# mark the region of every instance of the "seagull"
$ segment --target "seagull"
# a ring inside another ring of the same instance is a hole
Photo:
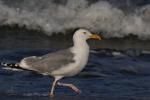
[[[54,92],[56,85],[61,86],[69,87],[70,88],[76,92],[79,93],[81,93],[80,89],[78,89],[75,85],[67,83],[63,83],[59,80],[65,77],[70,77],[76,75],[83,70],[83,69],[86,65],[88,61],[89,55],[89,46],[86,41],[86,40],[91,39],[101,40],[102,39],[101,36],[94,34],[85,29],[79,29],[74,33],[73,38],[73,46],[67,49],[61,50],[55,52],[49,53],[45,55],[41,56],[32,56],[24,58],[18,63],[15,64],[1,63],[1,65],[8,67],[22,69],[26,70],[35,71],[41,74],[45,75],[49,75],[55,78],[52,84],[51,90],[49,95],[52,97],[54,96]]]

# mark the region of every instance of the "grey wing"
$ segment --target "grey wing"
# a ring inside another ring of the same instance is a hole
[[[70,49],[65,49],[67,50],[63,50],[47,54],[43,56],[39,57],[34,56],[25,58],[24,60],[27,65],[29,66],[30,70],[32,70],[36,71],[40,73],[51,73],[51,72],[69,64],[69,63],[73,63],[74,61],[74,55],[71,51]]]

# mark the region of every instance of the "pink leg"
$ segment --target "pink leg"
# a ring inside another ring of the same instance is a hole
[[[61,79],[62,77],[57,76],[57,78],[56,76],[54,81],[53,81],[51,90],[50,95],[52,97],[54,97],[54,92],[57,81]]]
[[[57,85],[62,86],[68,87],[75,91],[77,93],[81,93],[81,92],[75,85],[71,84],[62,83],[58,82]]]
[[[54,95],[54,91],[56,84],[57,81],[55,79],[52,84],[51,93],[50,91],[50,96],[53,97]]]

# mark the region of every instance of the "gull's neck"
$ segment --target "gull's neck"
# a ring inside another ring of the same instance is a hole
[[[77,72],[79,72],[84,68],[87,63],[89,56],[89,47],[85,39],[81,38],[77,37],[79,38],[73,38],[74,46],[72,47],[72,51],[75,55],[74,58],[75,62],[75,66],[74,71],[77,70]]]
[[[74,48],[84,50],[84,49],[89,50],[89,47],[86,41],[86,40],[78,38],[73,38],[74,46],[73,45]]]

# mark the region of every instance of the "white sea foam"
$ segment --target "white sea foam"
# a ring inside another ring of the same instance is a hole
[[[89,4],[88,1],[84,0],[66,0],[66,3],[63,4],[52,2],[52,0],[25,0],[21,2],[17,2],[13,5],[11,5],[4,3],[4,0],[0,1],[0,23],[1,25],[10,24],[8,25],[14,24],[18,24],[19,26],[23,26],[24,24],[27,28],[34,29],[40,29],[44,30],[46,34],[50,35],[54,32],[58,32],[63,31],[67,29],[80,27],[84,27],[96,32],[102,31],[107,32],[103,35],[106,37],[123,37],[128,35],[132,33],[142,39],[150,39],[150,27],[149,29],[150,23],[150,6],[148,5],[144,6],[140,8],[136,9],[134,13],[125,13],[120,9],[111,5],[111,4],[105,1],[101,1],[101,0],[95,3]]]

